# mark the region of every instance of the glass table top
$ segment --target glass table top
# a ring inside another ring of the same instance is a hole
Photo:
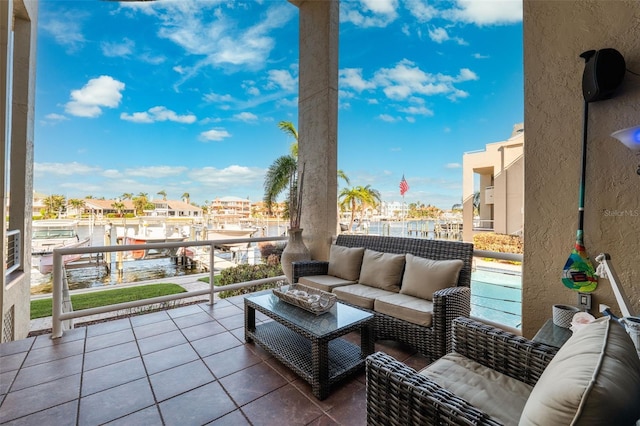
[[[333,333],[343,328],[351,326],[356,323],[372,318],[373,314],[338,302],[329,310],[322,314],[316,315],[303,309],[283,301],[272,293],[247,297],[249,301],[268,311],[272,312],[290,322],[304,329],[310,333],[319,337],[324,335]]]

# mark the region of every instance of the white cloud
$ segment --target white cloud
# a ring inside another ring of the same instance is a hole
[[[167,58],[165,56],[161,55],[155,55],[149,52],[144,52],[140,54],[139,53],[138,58],[142,61],[153,65],[157,65],[165,62]]]
[[[511,24],[521,22],[523,13],[521,0],[486,0],[482,1],[472,0],[457,0],[457,7],[442,12],[443,17],[456,21],[468,23],[473,23],[479,26],[488,25],[496,25]]]
[[[392,115],[386,114],[381,114],[378,116],[378,120],[379,119],[386,122],[395,122],[400,120],[400,118],[391,116]]]
[[[428,33],[431,40],[437,43],[441,43],[445,41],[449,40],[449,36],[445,28],[439,27],[438,28],[434,28],[429,30]]]
[[[54,121],[61,121],[68,120],[68,117],[65,116],[60,114],[54,113],[50,113],[45,116],[46,119]]]
[[[132,13],[139,12],[155,17],[159,22],[158,36],[170,40],[184,50],[187,54],[195,57],[195,63],[180,65],[184,71],[183,81],[196,75],[204,67],[211,66],[242,70],[264,68],[275,45],[275,39],[270,32],[282,27],[297,15],[296,7],[286,2],[273,2],[262,16],[246,13],[243,20],[234,20],[224,9],[234,9],[234,3],[208,2],[166,1],[164,2],[150,2],[146,5],[121,4],[121,9]]]
[[[255,114],[248,112],[241,112],[243,113],[235,114],[233,117],[234,119],[245,122],[254,122],[258,120],[258,118]]]
[[[189,177],[205,186],[218,188],[227,192],[229,187],[248,186],[261,186],[264,181],[265,170],[262,169],[236,165],[231,165],[223,169],[219,169],[212,167],[206,167],[189,171]]]
[[[374,83],[366,80],[362,77],[362,68],[346,68],[339,71],[339,86],[345,86],[358,92],[359,93],[364,90],[373,89],[376,87]]]
[[[447,163],[445,166],[445,168],[450,169],[457,169],[462,168],[462,165],[459,163]]]
[[[73,53],[82,48],[86,41],[82,33],[81,26],[85,18],[89,14],[75,11],[63,11],[58,13],[50,13],[40,17],[39,28],[53,37],[56,43],[66,47],[68,53]]]
[[[64,163],[44,163],[34,162],[34,173],[39,176],[48,176],[55,175],[64,176],[93,174],[100,171],[100,168],[76,162]]]
[[[225,103],[233,101],[233,97],[229,94],[223,94],[225,95],[218,94],[211,92],[213,93],[206,94],[203,98],[206,102],[217,103]]]
[[[409,106],[411,107],[401,108],[400,111],[408,114],[417,115],[433,116],[433,111],[423,106]]]
[[[406,121],[411,123],[415,123],[415,117],[411,116],[409,116],[405,117],[405,119]]]
[[[442,95],[458,97],[463,97],[464,92],[454,86],[455,83],[471,80],[475,80],[479,77],[469,69],[465,68],[460,70],[459,76],[452,76],[441,74],[434,75],[423,71],[411,61],[404,59],[396,64],[394,68],[382,68],[375,73],[373,80],[378,86],[383,88],[383,91],[388,98],[395,100],[403,100],[413,96],[424,95],[422,96]]]
[[[431,40],[435,42],[440,44],[446,41],[454,41],[460,45],[468,45],[462,38],[456,37],[451,37],[448,33],[446,29],[441,27],[436,27],[428,30],[428,34]]]
[[[471,56],[476,59],[487,59],[491,56],[487,55],[483,55],[479,53],[475,53]]]
[[[151,107],[147,112],[136,112],[132,114],[125,113],[121,113],[120,118],[126,121],[141,123],[147,123],[167,121],[189,124],[194,123],[197,119],[194,114],[179,115],[163,106]]]
[[[76,116],[93,118],[101,115],[103,107],[114,108],[118,106],[122,97],[121,91],[125,89],[125,84],[108,76],[103,75],[97,78],[89,80],[87,84],[81,89],[71,91],[71,99],[65,106],[65,111],[70,114]]]
[[[126,169],[123,173],[128,176],[138,177],[157,178],[162,178],[180,175],[188,170],[188,168],[183,166],[151,166],[149,167],[140,167],[133,169]]]
[[[215,128],[201,133],[200,136],[201,140],[206,141],[221,141],[227,138],[231,137],[231,135],[228,131],[223,128]]]
[[[266,88],[270,89],[274,89],[278,87],[286,91],[291,92],[296,90],[297,86],[297,79],[293,77],[289,71],[285,70],[268,70],[268,83]]]
[[[101,47],[103,54],[108,57],[124,57],[128,56],[133,53],[133,50],[135,45],[134,41],[127,38],[123,38],[122,42],[102,42]]]
[[[397,0],[360,0],[360,2],[342,2],[340,10],[340,22],[349,22],[359,27],[385,27],[392,22],[396,20],[398,16],[397,11]]]
[[[436,9],[425,1],[419,0],[405,0],[405,6],[416,20],[421,23],[427,22],[436,17],[438,13]]]

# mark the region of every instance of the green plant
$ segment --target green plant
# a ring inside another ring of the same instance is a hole
[[[283,275],[281,266],[278,262],[277,264],[265,264],[251,265],[245,264],[223,270],[220,275],[219,285],[221,286],[233,284],[260,279],[271,277],[275,277]],[[266,284],[250,286],[235,290],[221,291],[218,295],[223,298],[246,294],[279,286],[281,282],[274,282]]]
[[[80,310],[126,302],[185,292],[184,288],[176,284],[170,284],[156,284],[92,292],[72,295],[71,300],[74,309]],[[52,315],[52,298],[42,299],[31,301],[31,319],[47,317]]]

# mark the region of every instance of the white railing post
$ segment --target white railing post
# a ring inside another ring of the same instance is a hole
[[[51,339],[60,338],[63,334],[63,325],[60,317],[62,313],[63,291],[62,285],[63,269],[62,255],[57,250],[53,250],[53,280],[52,303],[52,332]]]
[[[209,303],[212,307],[215,303],[214,300],[215,294],[214,290],[215,284],[215,268],[214,270],[215,264],[215,247],[213,243],[210,245],[210,249],[209,280],[210,288],[209,299]]]

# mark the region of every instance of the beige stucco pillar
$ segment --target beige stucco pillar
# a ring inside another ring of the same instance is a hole
[[[3,253],[7,253],[6,229],[20,232],[20,268],[6,275],[4,264],[1,275],[0,305],[2,309],[2,328],[0,341],[16,340],[27,337],[30,327],[30,277],[31,255],[30,250],[33,183],[33,133],[35,101],[35,73],[38,0],[1,1],[0,8],[0,86],[1,99],[10,101],[0,104],[0,134],[5,135],[10,129],[10,139],[2,144],[2,181],[3,217],[9,216],[7,228],[3,227],[1,242]],[[8,209],[6,203],[10,196],[10,205]]]
[[[338,54],[339,0],[322,0],[320,1],[291,1],[299,7],[299,101],[298,108],[299,150],[298,154],[299,170],[304,164],[304,191],[301,223],[305,242],[309,248],[313,259],[327,259],[329,246],[337,228],[337,122],[338,100]]]
[[[640,2],[633,0],[606,2],[596,0],[564,1],[524,0],[524,26],[525,125],[527,142],[525,146],[525,245],[523,271],[523,334],[530,338],[552,314],[552,305],[558,303],[576,304],[577,294],[561,284],[561,272],[575,240],[582,140],[583,104],[581,84],[585,61],[578,56],[588,49],[615,48],[624,55],[628,69],[640,73],[640,44],[639,31]],[[585,247],[591,258],[602,252],[609,252],[622,285],[636,311],[640,313],[640,190],[640,177],[636,173],[639,160],[629,149],[610,136],[613,131],[640,124],[640,94],[638,77],[628,73],[614,98],[592,103],[589,108],[585,206]],[[593,312],[598,317],[598,303],[606,303],[620,314],[609,280],[599,279],[598,287],[593,293]]]

